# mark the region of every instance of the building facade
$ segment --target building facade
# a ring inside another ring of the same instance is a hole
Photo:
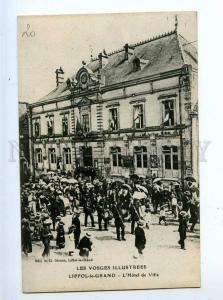
[[[65,80],[57,81],[55,90],[37,102],[29,105],[30,149],[32,174],[37,174],[51,170],[74,171],[79,168],[95,168],[102,176],[117,177],[127,177],[132,174],[136,174],[142,177],[158,177],[172,179],[181,179],[189,175],[198,176],[198,133],[197,94],[197,55],[195,47],[184,39],[176,30],[151,39],[131,45],[125,44],[122,49],[107,54],[105,50],[87,64],[84,61],[82,66],[74,76]],[[56,70],[58,80],[58,70],[63,74],[62,68]]]
[[[29,137],[30,135],[29,130],[29,126],[28,107],[28,103],[24,102],[19,102],[19,139],[20,143],[19,147],[20,151],[19,153],[20,163],[20,178],[22,183],[26,182],[29,178],[30,157],[30,153],[29,144],[30,146]]]

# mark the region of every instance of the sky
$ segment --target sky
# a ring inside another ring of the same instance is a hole
[[[162,13],[149,13],[105,14],[73,15],[41,16],[22,16],[18,18],[18,67],[19,89],[19,101],[24,101],[30,103],[37,101],[56,87],[56,79],[55,70],[61,66],[65,73],[65,80],[77,72],[82,65],[83,60],[89,63],[91,53],[95,58],[104,49],[108,52],[122,48],[127,43],[133,43],[148,39],[160,34],[173,30],[175,25],[175,14],[178,18],[178,32],[197,47],[197,27],[196,13],[192,12],[164,12]]]

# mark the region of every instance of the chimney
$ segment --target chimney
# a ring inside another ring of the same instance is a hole
[[[67,78],[66,82],[68,89],[71,88],[71,82],[70,78]]]
[[[101,69],[105,67],[108,61],[108,56],[105,50],[104,48],[103,53],[101,51],[98,56],[99,62],[99,69]]]
[[[127,43],[124,45],[125,55],[125,60],[128,60],[128,49],[129,47]]]
[[[125,56],[125,60],[129,60],[130,58],[130,54],[131,56],[134,55],[134,47],[129,45],[126,43],[124,46]]]
[[[64,76],[63,76],[64,74],[64,72],[61,66],[58,70],[57,68],[55,72],[56,74],[56,84],[57,88],[60,84],[62,84],[64,80]]]

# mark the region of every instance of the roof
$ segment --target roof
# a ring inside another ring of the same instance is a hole
[[[171,31],[160,36],[132,45],[134,48],[134,55],[130,56],[129,60],[124,59],[125,53],[124,48],[121,49],[108,54],[108,63],[101,69],[101,74],[105,79],[105,86],[107,86],[122,82],[126,82],[130,80],[138,79],[157,74],[181,68],[184,64],[191,64],[194,68],[197,63],[197,51],[195,47],[175,31]],[[69,95],[70,92],[65,81],[64,82],[44,97],[37,101],[49,101],[61,97]],[[86,68],[92,71],[92,73],[97,74],[99,67],[99,59],[95,59],[87,64]],[[136,57],[143,61],[141,70],[133,71],[133,59]],[[75,78],[76,74],[71,77],[71,78]]]

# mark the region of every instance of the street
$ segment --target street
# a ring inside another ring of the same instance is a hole
[[[186,242],[186,250],[181,250],[178,244],[179,237],[178,230],[178,222],[174,220],[170,212],[167,216],[168,226],[158,224],[159,215],[152,215],[150,229],[145,229],[147,243],[142,257],[136,258],[136,249],[134,246],[134,235],[130,234],[130,222],[126,222],[126,241],[116,241],[116,232],[113,219],[110,223],[108,231],[98,231],[97,217],[95,214],[96,227],[92,228],[83,226],[84,220],[84,214],[81,214],[81,238],[87,232],[92,233],[93,248],[87,262],[84,262],[85,265],[116,265],[145,264],[150,275],[148,276],[154,276],[150,280],[152,286],[159,287],[159,283],[154,283],[156,277],[163,280],[160,283],[164,287],[172,287],[177,284],[183,284],[184,287],[193,286],[194,280],[197,279],[199,270],[199,245],[200,241],[199,234],[199,225],[196,225],[194,233],[188,232]],[[56,249],[56,231],[53,231],[54,238],[51,242],[51,249],[50,258],[52,262],[57,262],[53,264],[55,272],[67,273],[70,268],[73,269],[74,264],[63,264],[69,259],[74,262],[79,266],[79,261],[83,261],[79,254],[79,250],[74,249],[73,234],[70,239],[68,233],[68,228],[71,223],[71,215],[67,215],[63,219],[66,235],[66,244],[64,249]],[[35,267],[35,273],[42,277],[42,272],[47,272],[47,269],[52,267],[52,264],[47,263],[43,264],[33,264],[34,261],[42,260],[43,245],[41,241],[33,241],[33,251],[26,258],[23,253],[24,273],[29,274]],[[128,272],[122,273],[122,276],[133,277],[135,273]],[[178,274],[178,276],[174,278],[174,274]],[[148,288],[150,283],[148,281]]]

